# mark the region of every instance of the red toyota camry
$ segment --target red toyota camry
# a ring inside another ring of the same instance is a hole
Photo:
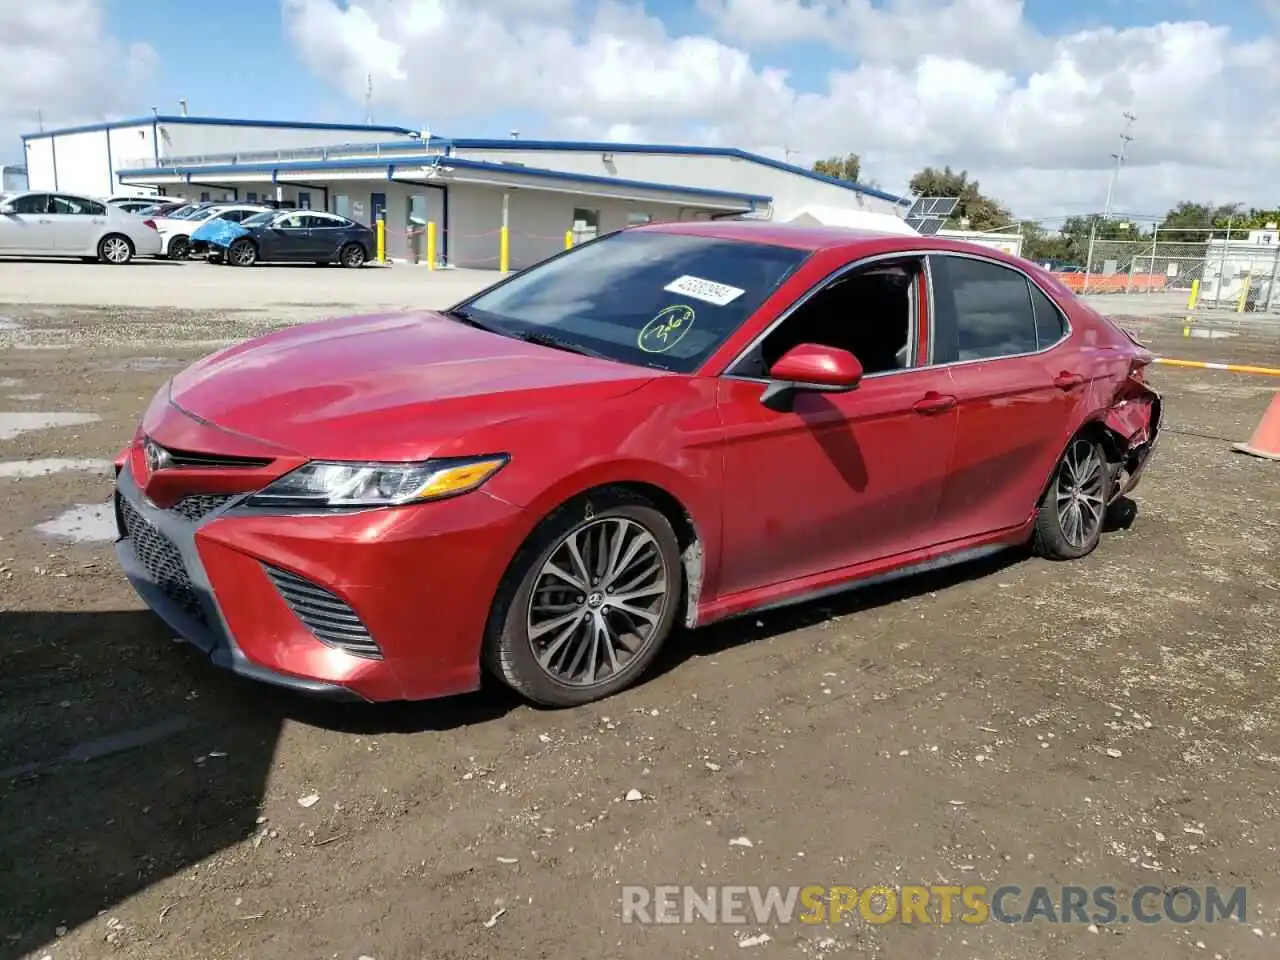
[[[485,668],[536,703],[571,706],[608,695],[640,678],[679,621],[688,627],[1026,543],[1051,559],[1082,558],[1098,545],[1108,506],[1136,482],[1158,437],[1162,403],[1143,378],[1152,354],[1034,265],[989,249],[942,240],[738,221],[650,225],[606,235],[513,276],[450,309],[331,320],[284,330],[222,350],[176,375],[154,398],[117,466],[118,559],[140,595],[178,633],[236,672],[298,690],[373,700],[430,698],[475,689]]]

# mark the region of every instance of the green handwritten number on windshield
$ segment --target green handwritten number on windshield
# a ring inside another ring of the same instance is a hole
[[[694,323],[695,313],[691,307],[683,304],[677,304],[665,308],[646,324],[639,334],[637,340],[638,347],[644,352],[653,353],[663,353],[670,349],[685,336]]]

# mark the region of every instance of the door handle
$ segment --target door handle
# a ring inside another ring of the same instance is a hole
[[[947,411],[955,407],[958,399],[952,395],[941,395],[934,391],[928,391],[925,396],[912,405],[916,412],[926,415],[930,415]]]
[[[1085,377],[1079,374],[1073,373],[1066,371],[1061,371],[1054,379],[1054,385],[1059,388],[1065,390],[1069,390],[1082,384],[1085,382]]]
[[[50,224],[53,222],[50,220],[46,219],[42,219],[38,221],[38,222],[42,224]]]

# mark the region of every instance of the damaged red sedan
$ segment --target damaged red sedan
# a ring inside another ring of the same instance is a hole
[[[429,698],[477,689],[485,669],[536,703],[566,707],[606,696],[637,681],[679,624],[689,627],[1023,544],[1052,559],[1082,558],[1098,545],[1108,507],[1136,483],[1158,438],[1162,401],[1143,379],[1152,354],[1034,265],[989,249],[938,239],[739,221],[650,225],[613,233],[552,258],[446,310],[339,319],[287,329],[222,350],[176,375],[155,397],[117,467],[118,560],[141,596],[175,631],[232,671],[298,690],[374,701]]]

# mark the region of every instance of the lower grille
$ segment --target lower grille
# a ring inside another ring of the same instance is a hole
[[[132,542],[134,553],[151,578],[171,600],[178,604],[184,613],[203,624],[208,625],[207,615],[186,569],[177,546],[146,518],[124,497],[118,497],[117,501],[125,534]]]
[[[335,594],[293,573],[265,564],[264,570],[291,610],[317,639],[351,654],[372,659],[382,659],[382,652],[354,610]]]
[[[187,520],[193,522],[197,522],[224,505],[234,499],[234,495],[218,494],[190,495],[172,506],[170,510]]]

